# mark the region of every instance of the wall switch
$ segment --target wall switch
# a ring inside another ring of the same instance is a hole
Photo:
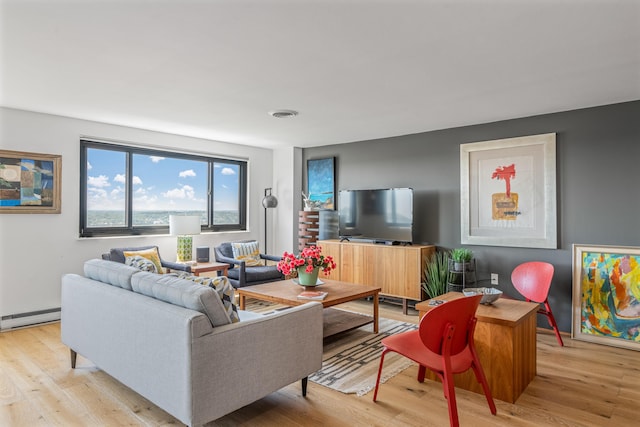
[[[491,284],[494,285],[498,285],[499,283],[498,278],[498,274],[494,273],[491,273]]]

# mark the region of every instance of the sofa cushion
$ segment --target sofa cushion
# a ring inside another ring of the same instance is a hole
[[[172,275],[161,275],[145,272],[140,272],[132,277],[131,283],[133,291],[168,303],[180,306],[203,313],[207,316],[213,326],[220,326],[231,323],[231,319],[229,318],[221,300],[216,292],[213,288],[202,286],[191,281]]]
[[[259,252],[259,245],[257,241],[250,241],[248,242],[233,242],[231,243],[233,255],[233,258],[238,260],[245,261],[245,266],[258,266],[262,264]]]
[[[119,263],[100,259],[92,259],[85,262],[84,267],[84,274],[87,278],[105,283],[110,285],[115,286],[128,290],[132,290],[131,279],[134,274],[141,272],[136,268]]]
[[[154,262],[146,258],[139,255],[133,256],[127,256],[125,259],[125,264],[136,268],[143,271],[154,273],[158,273],[157,267]]]
[[[190,273],[181,273],[180,276],[188,280],[191,280],[202,285],[210,287],[216,291],[223,304],[228,315],[232,323],[240,322],[240,319],[235,301],[234,289],[226,276],[220,276],[212,277],[188,275]]]
[[[122,251],[125,258],[125,262],[127,257],[138,256],[144,257],[154,263],[155,267],[156,265],[157,272],[161,274],[164,273],[164,269],[163,269],[157,247],[153,247],[148,249],[142,250],[126,251]]]

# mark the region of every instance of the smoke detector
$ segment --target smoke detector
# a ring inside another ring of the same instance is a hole
[[[268,112],[270,116],[277,118],[289,118],[294,117],[298,115],[298,112],[294,110],[276,110]]]

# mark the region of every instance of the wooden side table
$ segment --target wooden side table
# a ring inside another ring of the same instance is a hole
[[[229,264],[225,263],[213,262],[208,262],[204,263],[199,263],[195,265],[191,266],[191,271],[193,275],[198,276],[202,273],[209,272],[217,271],[218,275],[222,275],[227,276]]]
[[[508,402],[514,403],[536,375],[536,336],[538,304],[512,299],[500,298],[491,305],[480,305],[476,312],[477,322],[474,338],[478,355],[494,398]],[[461,374],[454,375],[455,386],[482,394],[481,387],[478,383],[471,369]],[[430,306],[428,300],[416,304],[416,308],[419,312],[420,317],[436,306]],[[450,292],[433,299],[446,301],[464,297],[462,293]],[[427,377],[437,381],[437,376],[427,370]]]

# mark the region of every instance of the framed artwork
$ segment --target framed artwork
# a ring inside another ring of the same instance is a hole
[[[29,213],[57,214],[61,213],[61,155],[40,154],[5,150],[0,150],[0,213]]]
[[[335,209],[335,156],[330,158],[307,160],[307,172],[308,198],[316,209]]]
[[[636,350],[640,350],[640,247],[590,246],[573,244],[573,259],[572,338],[580,340]]]
[[[464,144],[460,144],[461,168],[461,243],[466,244],[542,248],[557,248],[556,189],[556,133],[545,134]]]

